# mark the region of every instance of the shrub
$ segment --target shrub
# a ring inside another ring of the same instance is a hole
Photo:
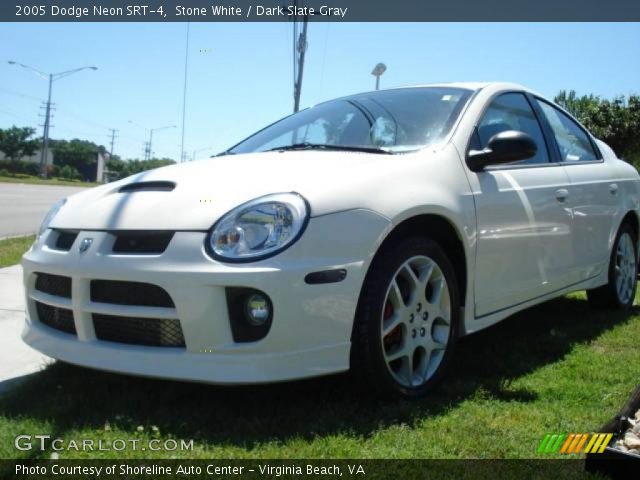
[[[65,165],[59,169],[58,174],[60,178],[71,180],[80,180],[81,176],[76,168],[69,165]]]
[[[37,175],[40,173],[40,164],[36,162],[31,162],[20,160],[4,160],[0,162],[2,169],[14,174],[18,174]]]
[[[39,175],[41,171],[40,166],[38,163],[30,162],[22,162],[25,163],[23,173],[30,175],[37,176]]]

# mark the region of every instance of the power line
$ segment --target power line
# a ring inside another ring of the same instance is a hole
[[[6,110],[0,110],[0,113],[6,115],[11,116],[25,120],[30,122],[33,123],[33,119],[28,118],[27,116],[10,111]]]
[[[326,60],[329,31],[332,22],[326,22],[325,36],[324,43],[323,53],[321,66],[320,83],[320,97],[322,98],[323,87],[324,81],[325,66]]]
[[[7,89],[3,87],[0,87],[0,91],[4,92],[6,94],[12,95],[18,97],[19,97],[33,101],[42,102],[43,100],[44,99],[40,98],[20,92]]]
[[[65,117],[66,116],[70,117],[85,123],[90,124],[101,129],[109,129],[111,128],[107,125],[102,124],[91,119],[85,117],[76,113],[68,108],[69,107],[64,107],[61,111]],[[59,114],[61,109],[58,109]]]

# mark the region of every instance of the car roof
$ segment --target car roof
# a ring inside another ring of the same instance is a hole
[[[408,88],[406,89],[414,88],[437,87],[443,88],[444,87],[468,89],[469,90],[476,91],[484,89],[489,89],[497,91],[502,90],[520,90],[532,92],[532,90],[519,84],[508,82],[487,81],[483,82],[455,82],[441,83],[423,84],[411,85],[388,89],[391,90],[401,88]]]
[[[318,103],[317,105],[334,100],[341,100],[353,98],[364,95],[373,94],[380,92],[389,92],[408,89],[431,88],[452,88],[463,89],[475,92],[482,90],[490,93],[496,93],[507,90],[512,90],[525,91],[543,97],[543,96],[532,90],[519,84],[507,82],[450,82],[448,83],[442,83],[420,84],[402,86],[370,91],[358,92]]]

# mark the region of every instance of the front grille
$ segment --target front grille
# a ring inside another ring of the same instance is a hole
[[[35,289],[41,292],[65,298],[71,298],[71,278],[63,276],[41,273],[36,273],[37,276],[35,285]]]
[[[164,252],[172,239],[174,232],[115,232],[116,238],[112,249],[113,253],[126,254],[160,254]]]
[[[60,331],[71,334],[76,335],[76,330],[74,322],[73,312],[69,309],[59,308],[44,304],[40,302],[36,302],[36,309],[39,321],[43,324]]]
[[[175,306],[170,296],[165,290],[158,286],[146,283],[122,281],[100,280],[91,280],[90,291],[91,301],[95,302],[134,306],[144,306],[174,308]]]
[[[96,337],[101,340],[135,345],[165,347],[185,347],[185,341],[179,320],[175,319],[142,318],[132,317],[124,317],[100,314],[92,314]]]
[[[78,235],[78,231],[69,231],[57,230],[57,237],[54,246],[54,248],[58,250],[69,251]]]

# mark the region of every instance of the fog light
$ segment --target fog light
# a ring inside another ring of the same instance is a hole
[[[229,321],[234,342],[242,343],[258,341],[266,337],[271,327],[274,315],[274,307],[272,301],[266,293],[256,289],[243,287],[226,287],[226,296]]]
[[[270,316],[270,308],[268,300],[262,294],[253,294],[248,296],[246,301],[245,308],[246,318],[248,323],[253,326],[263,326]]]

